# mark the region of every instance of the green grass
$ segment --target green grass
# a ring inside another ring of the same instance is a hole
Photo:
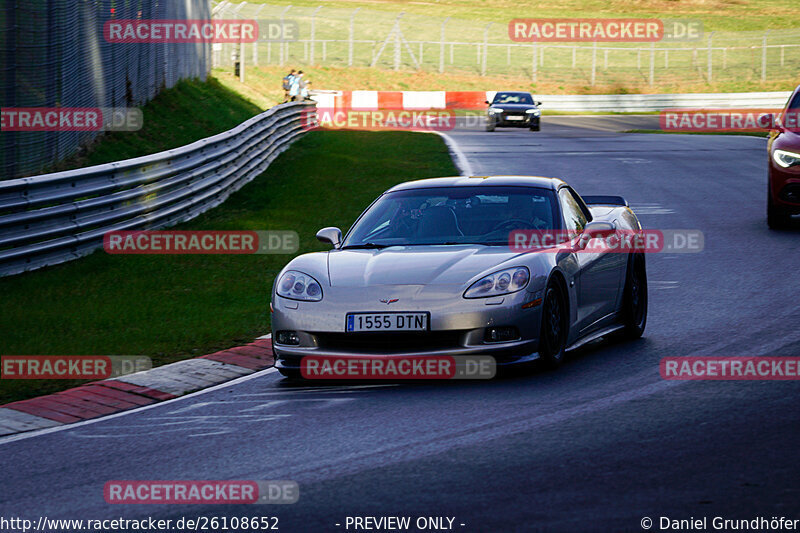
[[[269,331],[269,294],[275,274],[292,258],[285,255],[260,255],[156,256],[108,255],[101,251],[77,261],[18,276],[0,279],[3,304],[0,308],[0,353],[19,355],[147,355],[157,365],[246,343]],[[347,229],[363,209],[380,193],[396,183],[413,179],[457,174],[442,140],[433,134],[402,132],[313,131],[274,161],[267,171],[210,212],[175,228],[202,230],[294,230],[300,235],[300,253],[327,249],[313,237],[319,228],[331,225]],[[48,393],[77,384],[70,381],[0,381],[0,403]]]
[[[52,171],[73,169],[133,158],[186,145],[198,140],[229,130],[262,111],[262,108],[221,83],[213,77],[206,82],[195,80],[183,80],[173,88],[163,91],[143,108],[143,128],[136,132],[117,132],[104,134],[85,150],[55,166]]]

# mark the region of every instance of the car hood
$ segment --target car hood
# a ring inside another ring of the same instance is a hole
[[[364,287],[376,285],[419,285],[442,284],[464,284],[483,272],[515,266],[511,260],[523,254],[512,251],[507,247],[489,246],[395,246],[383,249],[371,250],[333,250],[328,255],[328,268],[331,287]]]

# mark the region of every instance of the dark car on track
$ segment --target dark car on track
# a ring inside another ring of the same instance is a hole
[[[495,127],[527,127],[532,131],[539,131],[541,112],[539,108],[542,102],[537,102],[529,92],[503,91],[496,93],[492,101],[485,101],[489,104],[486,127],[486,131],[494,131]]]
[[[779,229],[787,227],[793,214],[800,214],[800,122],[800,86],[798,86],[789,99],[780,121],[770,133],[768,144],[768,194],[767,221],[770,228]]]

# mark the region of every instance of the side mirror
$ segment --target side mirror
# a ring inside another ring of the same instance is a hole
[[[486,99],[485,104],[490,105],[492,104],[487,100]]]
[[[340,229],[336,227],[327,227],[322,229],[317,232],[316,237],[320,242],[326,242],[332,244],[334,248],[338,248],[341,244],[342,237],[342,233]]]
[[[614,223],[602,221],[592,221],[587,223],[579,239],[577,244],[580,248],[584,248],[592,238],[607,235],[615,231],[616,227]]]
[[[537,106],[541,106],[542,104],[543,103],[539,101],[535,101],[535,105]]]
[[[616,228],[615,224],[610,222],[602,221],[592,221],[587,223],[584,229],[584,234],[592,235],[613,232]]]

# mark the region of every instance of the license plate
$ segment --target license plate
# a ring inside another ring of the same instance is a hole
[[[358,313],[358,314],[346,314],[346,332],[377,331],[426,331],[428,328],[428,313]]]
[[[521,116],[517,116],[511,115],[506,117],[507,120],[518,120],[520,121],[524,119],[525,118]]]

